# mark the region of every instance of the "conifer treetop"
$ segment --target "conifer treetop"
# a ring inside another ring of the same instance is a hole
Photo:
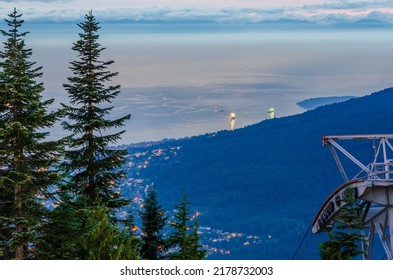
[[[69,187],[76,193],[87,195],[89,204],[108,204],[118,199],[119,195],[115,188],[119,180],[124,176],[124,172],[119,169],[125,161],[126,150],[111,150],[109,146],[116,144],[125,130],[109,134],[105,134],[107,130],[123,127],[126,120],[130,119],[130,115],[115,119],[109,118],[114,107],[109,105],[120,92],[120,85],[112,85],[111,80],[119,74],[107,69],[114,61],[104,61],[100,59],[101,53],[104,49],[98,41],[100,35],[96,32],[101,28],[90,10],[85,16],[84,22],[78,24],[81,30],[78,40],[74,43],[72,48],[77,54],[77,59],[69,63],[73,75],[68,78],[68,83],[63,85],[69,95],[70,105],[63,104],[68,120],[62,123],[63,128],[71,133],[68,139],[69,149],[66,153],[67,164],[65,169],[74,173],[69,183]]]
[[[51,127],[59,118],[61,114],[59,111],[48,113],[47,109],[54,99],[43,100],[41,94],[44,89],[43,83],[36,80],[42,76],[41,67],[36,67],[34,62],[30,61],[32,50],[26,47],[23,37],[29,32],[19,32],[22,25],[21,14],[14,10],[5,21],[10,29],[1,33],[6,39],[3,44],[4,48],[0,53],[0,161],[2,167],[0,171],[0,223],[0,245],[7,256],[18,259],[34,258],[31,252],[36,251],[41,238],[46,209],[41,205],[43,198],[48,196],[48,188],[59,181],[60,177],[55,170],[59,154],[61,150],[58,141],[45,141],[50,132],[43,132],[45,128]]]

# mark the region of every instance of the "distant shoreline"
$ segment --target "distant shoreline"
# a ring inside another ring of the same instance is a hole
[[[312,110],[325,105],[329,105],[335,103],[343,102],[353,98],[356,98],[356,96],[333,96],[329,97],[321,97],[305,99],[305,100],[298,102],[295,104],[307,110]]]

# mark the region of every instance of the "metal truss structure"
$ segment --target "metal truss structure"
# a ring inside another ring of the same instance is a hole
[[[330,230],[336,222],[340,222],[340,210],[342,206],[342,199],[349,193],[348,189],[354,189],[355,197],[359,206],[359,215],[365,227],[363,231],[365,238],[362,243],[363,251],[363,259],[371,259],[373,246],[373,242],[379,239],[382,245],[388,259],[393,259],[393,147],[389,140],[393,138],[393,134],[385,134],[381,135],[354,135],[324,136],[322,140],[324,146],[329,146],[335,161],[344,180],[343,184],[333,191],[322,205],[314,219],[312,225],[312,233],[318,233]],[[364,140],[372,141],[374,152],[374,158],[371,163],[365,164],[358,159],[337,143],[340,140]],[[349,178],[342,162],[338,154],[343,155],[360,169],[358,174],[354,178]]]

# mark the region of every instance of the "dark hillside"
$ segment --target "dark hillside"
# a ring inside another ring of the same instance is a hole
[[[223,131],[216,133],[149,146],[146,150],[152,150],[160,148],[180,147],[176,154],[164,160],[158,157],[151,161],[147,167],[141,170],[139,176],[154,183],[160,195],[160,199],[165,206],[170,207],[179,202],[182,192],[186,192],[193,206],[201,212],[199,224],[232,232],[240,232],[258,236],[264,241],[255,246],[233,246],[230,254],[224,258],[246,259],[290,259],[297,246],[319,207],[329,193],[341,183],[340,175],[328,148],[323,148],[321,144],[321,136],[332,134],[361,134],[392,133],[393,121],[393,89],[387,89],[367,96],[332,105],[323,106],[299,115],[263,121],[255,125],[233,131]],[[302,257],[307,258],[318,258],[317,242],[322,237],[313,236]],[[363,143],[348,144],[360,154],[365,150],[367,157],[372,149]],[[136,152],[130,147],[130,153]]]

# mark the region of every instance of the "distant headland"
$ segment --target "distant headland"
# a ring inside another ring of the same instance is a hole
[[[321,97],[306,99],[295,104],[307,110],[312,110],[318,107],[335,103],[343,102],[353,98],[355,98],[355,96],[334,96],[330,97]]]

